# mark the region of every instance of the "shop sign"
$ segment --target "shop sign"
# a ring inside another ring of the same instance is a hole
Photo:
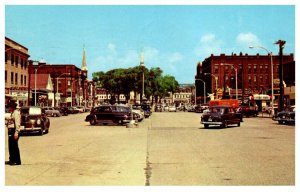
[[[270,96],[269,95],[257,94],[252,96],[254,97],[254,100],[270,100]]]

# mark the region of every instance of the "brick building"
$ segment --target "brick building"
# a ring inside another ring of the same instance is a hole
[[[81,105],[86,106],[91,106],[92,104],[90,100],[93,99],[93,92],[91,89],[91,82],[87,80],[87,73],[79,68],[72,64],[53,64],[39,63],[36,65],[32,64],[35,62],[30,62],[29,67],[29,74],[34,77],[35,69],[37,74],[49,74],[52,80],[54,97],[48,99],[52,100],[51,105],[56,106],[62,106],[60,105],[70,106]],[[37,97],[40,95],[46,95],[42,90],[38,90],[39,94]],[[30,84],[31,89],[34,90],[34,85]]]
[[[14,41],[7,37],[5,37],[5,105],[10,100],[15,100],[18,104],[27,105],[28,91],[28,84],[29,80],[28,75],[28,57],[29,59],[28,49],[22,45]]]
[[[237,89],[238,99],[242,102],[246,102],[249,98],[249,96],[257,94],[271,95],[271,85],[272,81],[271,74],[271,60],[270,55],[258,55],[260,54],[252,55],[244,54],[240,53],[239,55],[235,54],[229,55],[222,54],[218,56],[212,55],[204,60],[202,63],[198,63],[195,79],[195,83],[197,92],[196,95],[203,101],[203,83],[197,79],[203,80],[206,84],[206,93],[215,93],[216,98],[220,98],[227,93],[231,98],[235,98],[236,90]],[[294,54],[283,55],[283,59],[284,73],[294,72],[295,66],[292,70],[292,65],[295,65],[294,60]],[[273,55],[273,69],[274,89],[276,90],[279,86],[278,82],[279,80],[279,55]],[[265,97],[269,100],[264,102],[264,106],[269,102],[270,98]],[[290,82],[295,82],[295,78],[287,80]],[[237,87],[236,89],[236,75],[235,70],[237,70]],[[279,96],[275,94],[275,103]],[[287,63],[292,63],[288,69],[287,67]],[[262,100],[257,103],[261,105]]]

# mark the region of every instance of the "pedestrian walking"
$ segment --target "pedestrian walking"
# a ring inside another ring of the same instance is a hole
[[[9,157],[9,161],[6,161],[5,164],[8,164],[12,166],[17,165],[21,165],[21,161],[19,148],[18,146],[19,134],[21,127],[21,116],[20,111],[21,110],[17,109],[17,105],[14,101],[10,101],[8,105],[9,108],[11,113],[10,117],[7,117],[6,120],[6,125],[8,129],[8,139]]]

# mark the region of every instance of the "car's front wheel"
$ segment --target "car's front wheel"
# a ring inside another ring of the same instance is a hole
[[[96,118],[95,117],[91,117],[90,121],[90,125],[96,125]]]

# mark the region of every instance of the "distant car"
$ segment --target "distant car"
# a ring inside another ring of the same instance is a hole
[[[204,127],[207,128],[211,125],[218,125],[223,128],[225,128],[229,125],[233,124],[237,124],[237,126],[240,126],[240,118],[239,114],[235,113],[234,109],[230,106],[213,106],[211,107],[210,107],[208,112],[204,113],[201,117],[201,124],[204,124]]]
[[[155,108],[155,112],[162,112],[162,106],[160,105],[156,105]]]
[[[79,113],[81,113],[85,112],[85,110],[83,106],[76,106],[76,107],[79,111]]]
[[[71,113],[68,108],[69,107],[61,107],[56,109],[59,110],[61,114],[61,115],[66,116]]]
[[[177,110],[175,105],[171,106],[170,105],[168,111],[171,112],[176,112]]]
[[[143,110],[144,110],[144,114],[145,118],[149,118],[147,117],[151,116],[152,112],[151,110],[151,106],[148,104],[143,104],[141,105],[140,105]]]
[[[202,113],[204,113],[202,112],[206,110],[209,109],[209,104],[201,104],[200,108]]]
[[[278,121],[279,124],[295,124],[295,107],[290,107],[292,108],[288,108],[280,112],[279,112],[275,115],[274,115],[272,119],[275,121]]]
[[[257,115],[258,117],[258,108],[256,107],[244,106],[240,106],[237,110],[237,112],[241,113],[242,115],[247,117],[252,116],[256,117]]]
[[[103,106],[99,106],[92,109],[89,115],[86,116],[85,120],[86,122],[90,122],[90,125],[95,125],[99,123],[106,124],[110,124],[110,123],[122,125],[126,123],[129,123],[131,119],[131,113],[132,113],[129,107],[125,106],[111,105],[101,105]]]
[[[32,106],[28,107],[23,107],[20,109],[21,117],[21,128],[20,132],[22,133],[33,132],[37,132],[41,135],[42,135],[49,132],[50,125],[50,121],[46,114],[44,109],[40,107],[35,107]]]
[[[52,107],[44,107],[45,113],[47,116],[56,117],[60,117],[61,115],[60,111],[56,109],[55,109]]]
[[[133,111],[136,115],[137,119],[139,122],[143,120],[145,116],[144,114],[144,110],[139,107],[135,106],[132,106],[132,113]]]
[[[75,107],[68,107],[68,109],[70,112],[70,114],[75,114],[79,113],[79,110]]]

